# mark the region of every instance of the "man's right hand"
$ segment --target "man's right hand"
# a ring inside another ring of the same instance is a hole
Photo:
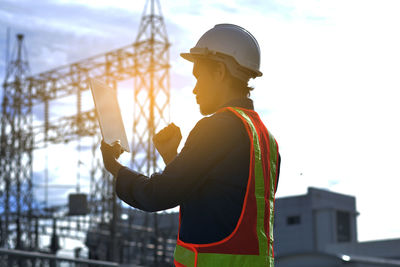
[[[179,145],[182,138],[181,131],[180,133],[180,128],[175,125],[176,124],[171,123],[156,134],[153,138],[153,142],[156,148],[162,157],[166,164],[170,163],[175,157],[177,154],[177,149]]]
[[[111,145],[109,145],[102,140],[101,143],[101,150],[103,158],[103,162],[106,169],[112,174],[116,177],[118,173],[118,172],[122,166],[117,160],[119,157],[123,152],[121,145],[119,140],[115,142]]]

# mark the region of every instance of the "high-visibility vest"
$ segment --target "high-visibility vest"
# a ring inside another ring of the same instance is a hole
[[[274,267],[273,241],[274,204],[276,188],[278,160],[279,156],[278,145],[276,141],[266,128],[255,111],[236,107],[226,107],[217,112],[228,111],[232,112],[241,119],[244,125],[250,139],[250,165],[246,192],[240,217],[236,226],[232,233],[225,238],[219,241],[207,244],[196,244],[184,242],[178,237],[174,255],[174,260],[175,266],[199,267],[208,266],[222,267],[225,266],[252,266],[265,266]]]

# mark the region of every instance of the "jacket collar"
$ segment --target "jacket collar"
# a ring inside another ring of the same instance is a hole
[[[253,101],[249,98],[245,97],[247,98],[238,98],[230,101],[222,105],[220,108],[227,107],[238,107],[247,109],[254,110],[254,108]]]

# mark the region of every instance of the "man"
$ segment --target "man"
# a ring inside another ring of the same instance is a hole
[[[180,206],[180,226],[174,260],[176,266],[273,266],[273,219],[275,194],[279,176],[280,158],[276,141],[266,128],[253,108],[252,100],[248,98],[251,88],[247,85],[250,78],[254,78],[263,75],[259,70],[260,52],[256,39],[246,30],[238,26],[230,24],[219,24],[204,34],[190,53],[182,53],[182,57],[194,63],[193,74],[197,80],[194,91],[202,115],[211,115],[200,120],[191,132],[181,152],[177,154],[177,148],[181,139],[180,129],[172,123],[161,131],[153,139],[155,145],[167,165],[162,173],[153,174],[150,178],[120,165],[117,160],[120,149],[119,145],[112,146],[102,143],[102,150],[105,167],[116,177],[116,192],[121,199],[133,207],[146,211],[157,211]]]

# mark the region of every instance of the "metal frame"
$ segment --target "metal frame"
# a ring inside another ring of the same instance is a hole
[[[117,199],[113,190],[112,178],[104,169],[98,151],[100,139],[95,110],[83,112],[81,108],[82,92],[88,90],[88,77],[105,79],[115,89],[118,81],[134,78],[134,113],[131,168],[149,174],[160,169],[159,159],[151,140],[159,126],[167,124],[169,120],[169,49],[170,45],[158,0],[147,0],[136,40],[133,44],[65,66],[60,67],[29,77],[29,66],[24,51],[23,36],[18,34],[17,54],[9,64],[3,86],[3,94],[0,139],[0,192],[0,233],[0,247],[20,249],[38,249],[38,235],[40,231],[35,230],[35,221],[58,216],[57,220],[63,219],[57,213],[34,206],[32,178],[32,152],[36,149],[45,148],[49,145],[77,141],[86,136],[93,137],[91,181],[89,203],[91,210],[91,227],[98,227],[99,222],[108,224],[111,235],[111,243],[109,260],[118,260],[116,239],[121,205]],[[76,115],[60,118],[55,121],[49,121],[50,102],[71,95],[76,95]],[[33,126],[32,107],[44,104],[44,124]],[[154,217],[155,227],[158,218]],[[157,252],[154,256],[157,263]]]

